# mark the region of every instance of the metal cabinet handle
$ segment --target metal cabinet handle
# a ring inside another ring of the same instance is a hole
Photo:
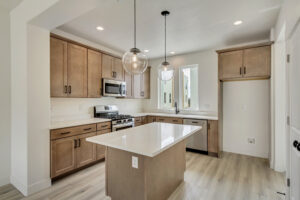
[[[77,148],[77,141],[78,140],[74,139],[74,148]]]
[[[192,123],[197,124],[199,123],[195,121],[191,121],[193,122]]]
[[[246,74],[246,67],[244,67],[244,74]]]
[[[81,145],[81,139],[79,139],[78,142],[78,147],[82,146]]]
[[[242,75],[242,67],[240,67],[240,75]]]
[[[102,125],[101,128],[104,128],[108,126],[109,125]]]
[[[64,87],[64,93],[67,94],[68,93],[68,89],[66,84]]]
[[[68,88],[68,93],[71,94],[72,90],[70,85]]]
[[[85,131],[91,130],[93,128],[84,128],[86,129],[82,129]]]
[[[65,135],[70,133],[70,131],[66,132],[59,133],[62,135]]]

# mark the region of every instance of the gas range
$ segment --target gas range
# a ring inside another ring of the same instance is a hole
[[[102,118],[111,119],[112,121],[112,131],[116,131],[128,128],[130,128],[134,127],[134,117],[127,115],[119,114],[119,110],[118,110],[117,106],[113,105],[100,105],[94,107],[94,117],[97,118]]]

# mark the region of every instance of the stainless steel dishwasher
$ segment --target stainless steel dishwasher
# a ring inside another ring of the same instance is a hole
[[[189,125],[202,126],[202,129],[199,131],[193,134],[191,137],[187,138],[186,143],[187,147],[186,145],[187,150],[191,150],[202,151],[207,153],[208,149],[207,140],[207,120],[189,119],[185,119],[184,118],[183,123]]]

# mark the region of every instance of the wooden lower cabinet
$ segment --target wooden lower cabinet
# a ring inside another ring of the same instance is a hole
[[[156,121],[159,122],[169,123],[178,124],[183,124],[183,119],[174,117],[156,117]]]
[[[106,146],[102,145],[98,145],[97,143],[96,147],[97,145],[96,150],[96,160],[99,160],[105,158]],[[111,129],[107,129],[105,130],[97,131],[97,135],[101,135],[103,134],[110,133],[111,131]]]
[[[154,116],[147,116],[147,123],[157,122],[156,121],[156,117]]]
[[[69,138],[64,138],[52,141],[51,142],[51,178],[58,176],[73,170],[76,168],[76,151],[75,147],[76,137],[67,137]]]
[[[208,128],[207,126],[208,132],[207,131],[208,137],[208,152],[210,155],[214,155],[218,156],[219,152],[219,143],[218,126],[218,121],[216,120],[208,120]]]
[[[89,142],[86,141],[86,138],[94,136],[96,136],[96,132],[92,132],[94,133],[85,134],[78,136],[77,139],[76,158],[76,168],[84,166],[93,162],[96,160],[96,144]]]

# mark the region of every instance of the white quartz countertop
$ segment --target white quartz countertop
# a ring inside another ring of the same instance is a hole
[[[159,116],[170,117],[174,117],[190,119],[201,119],[214,120],[218,120],[218,118],[217,116],[207,115],[202,115],[186,114],[164,113],[138,113],[134,114],[131,114],[132,116],[137,117],[145,116],[149,115],[150,116]]]
[[[156,122],[132,128],[92,137],[86,139],[87,141],[130,152],[146,156],[153,157],[157,155],[167,149],[173,146],[179,142],[190,136],[201,129],[201,126],[197,126],[176,124],[162,123]]]
[[[110,119],[96,118],[92,118],[90,119],[85,119],[75,120],[63,121],[59,121],[51,122],[50,128],[51,130],[56,129],[71,127],[76,126],[91,124],[99,123],[104,122],[111,121]]]

